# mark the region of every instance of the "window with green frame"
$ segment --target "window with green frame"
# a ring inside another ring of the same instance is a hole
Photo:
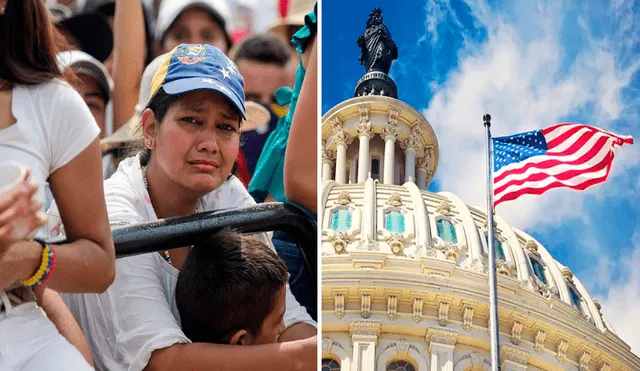
[[[496,255],[498,259],[502,261],[506,261],[506,257],[504,251],[501,241],[494,237],[494,246],[496,250]],[[485,232],[485,236],[486,250],[488,254],[488,237],[486,233]]]
[[[403,214],[399,211],[390,211],[385,214],[385,219],[384,221],[385,229],[393,233],[405,233],[405,219]]]
[[[449,220],[441,219],[436,222],[438,236],[443,240],[453,243],[457,243],[457,237],[455,227]]]
[[[549,284],[546,278],[543,265],[536,259],[530,257],[530,260],[533,267],[534,273],[539,280],[545,284]]]
[[[331,229],[337,232],[343,232],[348,230],[351,228],[352,220],[352,214],[350,210],[342,209],[338,209],[333,212],[332,217],[332,224]]]

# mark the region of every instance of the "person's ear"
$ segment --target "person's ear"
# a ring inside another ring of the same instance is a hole
[[[147,108],[143,112],[141,116],[142,131],[144,139],[144,144],[148,149],[152,149],[155,146],[157,130],[157,126],[155,117],[155,113],[151,109]]]
[[[243,329],[244,330],[239,330],[234,333],[231,337],[229,343],[231,345],[251,345],[252,343],[252,338],[249,333],[245,330]]]

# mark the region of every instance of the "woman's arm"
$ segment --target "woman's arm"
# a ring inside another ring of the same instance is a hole
[[[203,370],[221,370],[236,371],[249,370],[274,371],[289,370],[293,371],[302,370],[315,370],[317,366],[317,336],[293,342],[253,346],[238,346],[197,343],[193,344],[177,344],[170,347],[154,351],[152,356],[145,370],[150,371],[189,370],[194,371]]]
[[[54,324],[62,336],[70,343],[77,348],[91,366],[94,367],[92,356],[87,342],[81,330],[70,311],[60,297],[58,293],[49,289],[36,289],[35,292],[38,305],[43,309],[47,316]]]
[[[304,81],[301,90],[299,100],[294,113],[285,155],[284,174],[285,195],[288,200],[313,212],[317,213],[317,76],[317,51],[314,39],[308,47],[311,52]]]
[[[112,95],[114,114],[114,132],[128,121],[133,114],[139,97],[140,83],[144,69],[145,33],[144,17],[141,0],[118,0],[116,3],[114,21],[114,90]]]
[[[65,229],[67,240],[73,242],[56,246],[56,263],[47,286],[58,292],[104,292],[115,279],[115,253],[107,216],[103,187],[99,142],[97,137],[91,144],[69,162],[52,173],[49,179],[50,186],[58,207]],[[41,261],[42,247],[35,241],[26,241],[13,244],[10,248],[13,253],[21,256],[19,279],[26,279],[33,275]]]

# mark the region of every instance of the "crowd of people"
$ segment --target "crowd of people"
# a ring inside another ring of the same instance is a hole
[[[196,245],[116,259],[111,229],[162,219],[224,209],[235,209],[266,202],[284,202],[295,206],[310,219],[316,221],[317,3],[305,0],[0,0],[0,241],[0,370],[211,370],[308,370],[315,369],[317,348],[316,297],[295,241],[284,232],[247,235],[223,230]]]

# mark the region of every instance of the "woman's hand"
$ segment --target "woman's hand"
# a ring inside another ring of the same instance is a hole
[[[2,256],[11,245],[20,239],[16,232],[22,232],[29,234],[42,226],[46,223],[46,219],[39,211],[42,206],[42,201],[33,201],[32,198],[38,189],[37,184],[27,183],[28,173],[25,181],[6,192],[0,195],[0,256]]]
[[[30,278],[37,270],[41,262],[42,256],[42,247],[37,241],[18,241],[8,246],[0,256],[0,291],[5,290],[16,282]]]

